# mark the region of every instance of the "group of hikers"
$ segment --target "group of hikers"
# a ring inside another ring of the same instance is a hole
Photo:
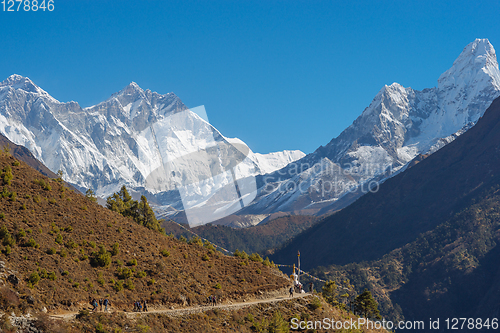
[[[139,301],[134,302],[134,307],[133,311],[136,312],[147,312],[148,310],[148,306],[146,300],[141,301],[143,302]]]
[[[109,300],[107,298],[103,299],[96,300],[95,298],[90,299],[90,297],[89,295],[90,303],[93,306],[92,311],[96,311],[99,306],[101,312],[103,309],[103,304],[104,306],[104,311],[108,312],[108,306],[111,306],[111,304]]]
[[[92,307],[92,311],[96,311],[100,306],[100,311],[102,311],[104,305],[104,311],[108,312],[108,306],[112,306],[110,302],[107,298],[103,299],[96,300],[96,299],[89,296],[89,300]],[[134,307],[133,312],[148,312],[148,306],[146,300],[141,301],[143,302],[139,301],[134,302]],[[299,293],[303,292],[302,285],[299,283],[294,286],[291,286],[289,290],[290,297],[293,297],[293,293],[297,288]],[[217,304],[217,296],[211,294],[208,298],[208,304],[214,306]],[[313,285],[312,281],[309,285],[310,293],[313,289]]]
[[[92,307],[91,311],[96,312],[100,307],[100,311],[103,311],[103,305],[104,307],[104,311],[107,312],[108,310],[108,306],[111,306],[111,303],[107,298],[98,300],[89,296],[89,302]],[[136,312],[147,312],[148,310],[148,305],[146,301],[146,300],[141,301],[143,302],[139,301],[134,302],[134,307],[133,311]]]
[[[217,299],[215,295],[211,295],[208,297],[208,301],[209,305],[215,306],[217,303]]]

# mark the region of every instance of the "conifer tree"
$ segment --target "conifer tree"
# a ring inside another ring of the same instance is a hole
[[[106,207],[111,210],[117,212],[126,217],[130,217],[137,223],[153,230],[162,231],[160,224],[148,202],[146,197],[142,194],[140,202],[134,201],[124,185],[120,190],[120,191],[107,198],[107,202]]]
[[[126,205],[132,200],[132,198],[128,192],[125,185],[124,184],[120,190],[119,194],[121,198]]]
[[[88,189],[87,190],[85,196],[90,200],[94,202],[97,202],[97,199],[94,191],[90,188]]]
[[[149,205],[148,201],[144,195],[143,196],[142,194],[140,203],[138,205],[138,218],[137,222],[142,225],[148,228],[155,230],[159,230],[160,226],[157,220],[153,211]]]
[[[366,289],[361,294],[356,297],[354,304],[354,308],[357,313],[362,315],[366,318],[378,319],[382,319],[379,312],[378,308],[378,304],[371,294],[371,292]]]
[[[107,198],[107,201],[106,208],[119,213],[123,215],[123,213],[125,209],[123,201],[120,197],[118,193],[114,193],[114,194]]]
[[[322,291],[323,297],[326,301],[332,305],[336,306],[339,304],[338,299],[337,287],[335,282],[330,280],[322,287]]]

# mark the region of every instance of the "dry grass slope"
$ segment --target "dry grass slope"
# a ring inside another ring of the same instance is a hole
[[[217,294],[222,299],[234,299],[288,286],[288,281],[275,270],[260,263],[225,256],[209,247],[198,244],[189,244],[145,228],[91,201],[84,196],[68,189],[59,181],[45,177],[35,170],[3,152],[0,156],[0,190],[4,190],[0,198],[0,259],[6,264],[2,270],[4,283],[18,292],[21,303],[38,310],[46,307],[49,311],[62,310],[76,310],[84,306],[90,297],[109,297],[116,308],[130,309],[133,300],[146,299],[153,305],[184,306],[202,303],[209,294]],[[7,271],[14,272],[15,278],[8,279]],[[5,175],[10,167],[12,179]]]

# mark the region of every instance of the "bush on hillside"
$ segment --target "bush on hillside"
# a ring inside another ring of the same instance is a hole
[[[93,267],[108,267],[111,262],[111,253],[110,253],[105,249],[104,245],[101,245],[99,251],[95,252],[95,251],[91,254],[90,258],[90,262]]]

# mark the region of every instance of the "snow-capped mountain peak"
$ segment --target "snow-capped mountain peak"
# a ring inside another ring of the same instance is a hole
[[[146,95],[146,91],[145,91],[138,85],[134,82],[132,82],[121,90],[113,94],[105,101],[100,103],[99,105],[108,103],[112,103],[117,101],[124,107],[130,103],[143,101],[146,102],[151,102]]]
[[[303,170],[313,165],[324,164],[322,158],[326,157],[342,169],[341,175],[349,175],[351,179],[334,178],[329,175],[322,175],[322,180],[332,188],[338,188],[338,184],[353,181],[361,188],[365,183],[386,178],[400,170],[419,154],[433,153],[473,126],[482,115],[494,99],[500,96],[500,73],[494,48],[487,39],[477,39],[466,46],[450,68],[440,76],[437,87],[430,88],[420,91],[394,83],[382,87],[370,104],[354,122],[337,137],[333,139],[324,147],[320,147],[313,153],[298,161],[303,164],[298,166],[289,165],[285,170],[281,170],[271,177],[277,183],[267,187],[273,189],[273,193],[266,193],[255,201],[256,211],[261,211],[263,206],[268,213],[284,209],[297,210],[313,207],[316,202],[319,206],[326,200],[335,201],[350,190],[326,192],[320,196],[313,196],[311,190],[304,191],[304,180],[308,175],[305,170],[298,176],[292,172],[298,169]],[[299,189],[292,193],[287,192],[287,197],[281,191],[280,182],[288,188]]]
[[[477,39],[465,47],[460,55],[454,62],[452,67],[441,75],[438,81],[438,89],[452,89],[453,87],[474,84],[478,82],[487,81],[483,83],[490,82],[496,89],[500,89],[500,75],[495,50],[488,39]]]
[[[40,88],[33,83],[30,79],[17,74],[13,74],[6,79],[0,83],[0,86],[9,86],[13,88],[14,89],[21,89],[27,92],[31,92],[36,93],[38,92]]]
[[[112,95],[111,97],[126,96],[133,96],[137,98],[138,97],[145,99],[146,99],[145,92],[138,84],[132,81],[132,82],[118,92]]]
[[[25,92],[39,95],[48,98],[53,102],[58,102],[45,91],[35,84],[28,78],[17,74],[13,74],[6,79],[0,83],[0,88],[5,87],[9,87],[15,90],[21,90]]]

